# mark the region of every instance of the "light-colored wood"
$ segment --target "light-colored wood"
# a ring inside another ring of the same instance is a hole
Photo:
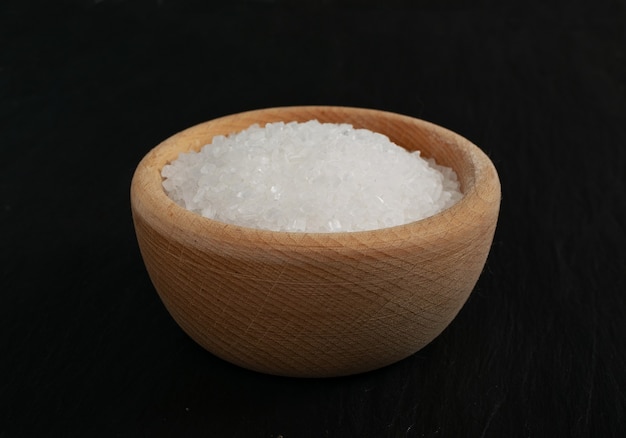
[[[235,114],[200,124],[171,137],[149,152],[137,167],[131,186],[132,213],[140,249],[152,282],[171,315],[189,336],[215,355],[246,368],[276,375],[316,377],[347,375],[379,368],[411,355],[437,337],[455,317],[473,289],[482,270],[492,242],[500,206],[500,185],[496,170],[486,155],[469,141],[448,130],[411,117],[375,110],[340,107],[311,106],[274,108]],[[241,131],[255,123],[313,120],[338,123],[344,122],[385,134],[396,143],[453,168],[459,176],[464,196],[456,205],[438,215],[406,225],[372,231],[344,233],[304,233],[276,232],[240,227],[203,218],[176,205],[164,194],[160,172],[163,166],[181,153],[210,143],[213,136]]]

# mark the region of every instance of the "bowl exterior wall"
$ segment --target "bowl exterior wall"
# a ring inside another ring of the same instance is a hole
[[[462,230],[463,236],[445,236],[427,246],[400,240],[383,249],[304,251],[284,249],[259,249],[239,253],[232,247],[207,239],[201,247],[171,240],[171,234],[155,229],[139,215],[135,214],[136,231],[143,258],[152,281],[169,312],[186,333],[207,350],[226,360],[249,369],[279,375],[317,377],[353,374],[385,366],[413,354],[438,336],[458,313],[476,283],[486,259],[495,227],[495,216]]]

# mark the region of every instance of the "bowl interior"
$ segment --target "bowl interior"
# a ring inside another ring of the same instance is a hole
[[[251,111],[219,118],[197,125],[171,137],[158,146],[147,155],[138,169],[142,171],[142,183],[146,185],[144,193],[150,194],[152,202],[166,206],[174,211],[177,216],[185,217],[184,222],[198,224],[191,216],[199,216],[178,206],[166,195],[162,186],[161,169],[167,164],[177,158],[180,153],[198,150],[210,142],[215,135],[226,135],[241,131],[256,123],[261,126],[273,122],[303,122],[314,119],[323,123],[350,123],[356,128],[363,128],[386,135],[395,143],[410,151],[420,150],[422,156],[435,159],[438,164],[450,167],[456,172],[464,196],[451,210],[458,208],[474,190],[480,163],[475,158],[475,146],[459,135],[433,124],[406,116],[377,110],[343,107],[306,106],[302,107],[282,107]],[[293,234],[288,232],[278,232],[254,229],[253,233]],[[355,232],[341,233],[333,233],[331,244],[337,239],[342,239],[341,235]],[[442,213],[419,221],[428,224]],[[384,234],[384,229],[359,232]],[[206,227],[216,221],[203,218]],[[247,229],[237,231],[244,234],[252,231]],[[320,245],[318,235],[314,245]],[[234,228],[246,228],[233,225],[228,225]],[[217,227],[225,225],[218,222]],[[315,233],[295,233],[299,234],[317,234]],[[454,214],[452,210],[446,214]]]

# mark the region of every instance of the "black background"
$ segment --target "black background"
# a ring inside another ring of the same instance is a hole
[[[0,437],[57,436],[379,437],[613,437],[626,435],[626,234],[625,230],[626,158],[626,7],[625,1],[398,1],[306,2],[266,0],[213,3],[165,0],[42,2],[12,0],[0,2]],[[153,146],[178,131],[205,120],[250,109],[299,104],[349,105],[389,110],[429,120],[460,133],[482,147],[499,170],[503,192],[501,214],[493,248],[481,279],[461,313],[443,334],[420,352],[394,365],[362,375],[330,379],[292,379],[256,374],[221,361],[194,344],[168,316],[147,276],[135,240],[129,205],[129,185],[136,164]]]

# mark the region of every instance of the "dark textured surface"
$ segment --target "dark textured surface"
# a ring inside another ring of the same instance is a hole
[[[250,1],[207,6],[200,2],[146,1],[79,1],[51,4],[12,0],[0,3],[0,437],[51,436],[414,437],[614,437],[626,435],[626,230],[626,5],[624,1],[572,2],[475,2],[470,8],[459,1],[338,2]],[[334,104],[378,108],[424,118],[461,133],[487,151],[499,170],[503,191],[501,216],[492,252],[476,290],[454,323],[428,347],[398,364],[364,375],[326,380],[299,380],[267,376],[236,368],[206,353],[185,336],[167,314],[151,285],[136,247],[127,194],[134,167],[150,148],[174,133],[196,123],[238,111],[291,104]]]

